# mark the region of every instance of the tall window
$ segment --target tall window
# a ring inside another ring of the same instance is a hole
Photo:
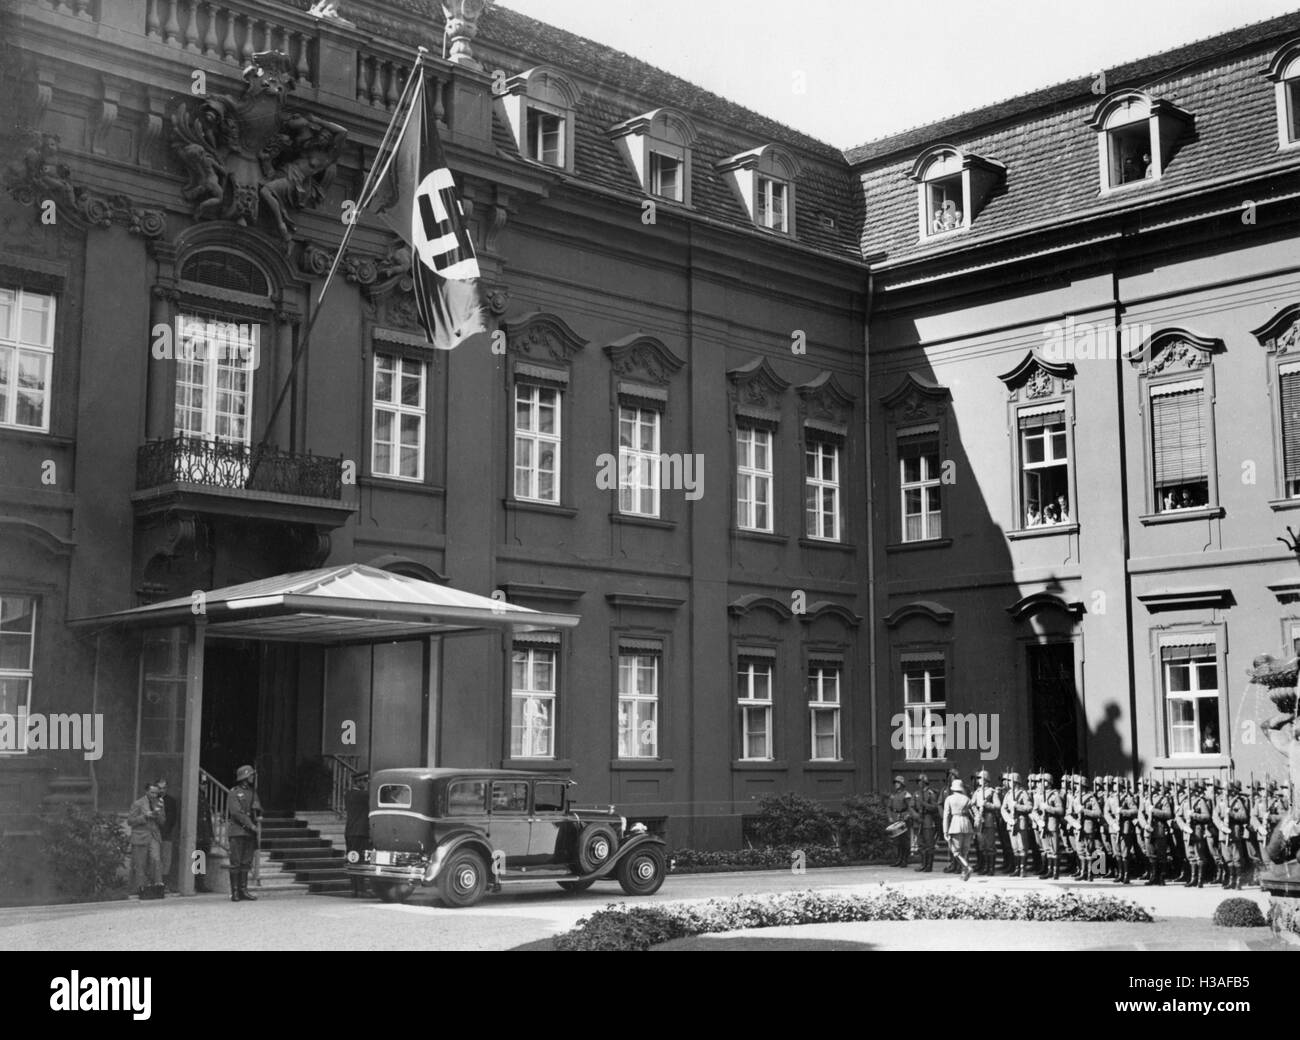
[[[1022,410],[1019,416],[1020,454],[1022,474],[1023,526],[1031,527],[1072,522],[1074,518],[1069,497],[1069,470],[1068,441],[1063,409],[1054,408],[1050,410]]]
[[[738,462],[737,485],[737,523],[741,529],[772,532],[772,460],[771,455],[772,435],[770,430],[739,426],[737,432],[737,454]]]
[[[560,431],[560,391],[555,388],[517,382],[515,400],[515,498],[554,503],[559,501]]]
[[[1283,368],[1280,373],[1281,425],[1285,489],[1286,497],[1300,497],[1300,364],[1288,368]]]
[[[512,652],[511,758],[546,759],[555,758],[555,726],[557,653],[552,649],[516,646]]]
[[[680,202],[683,198],[683,168],[681,159],[651,150],[649,154],[650,183],[649,189],[652,194]]]
[[[15,716],[19,709],[30,710],[33,673],[35,622],[36,607],[34,598],[10,593],[0,593],[0,715]]]
[[[186,683],[186,651],[182,628],[151,629],[144,633],[143,660],[143,684],[140,714],[140,751],[147,754],[180,754],[184,748],[184,734]]]
[[[756,193],[756,222],[762,227],[783,232],[788,231],[787,208],[787,185],[780,181],[759,175],[756,179],[755,187]]]
[[[182,332],[177,348],[175,426],[176,435],[225,444],[246,446],[250,444],[253,376],[260,348],[260,325],[239,324],[188,314],[180,316],[179,323]]]
[[[527,138],[528,158],[552,166],[564,166],[565,156],[563,137],[564,120],[559,115],[547,112],[530,105],[527,110]]]
[[[932,433],[911,434],[904,430],[899,435],[898,448],[900,470],[900,490],[902,525],[902,541],[910,542],[942,538],[940,485],[941,471],[937,434]]]
[[[618,660],[618,755],[619,759],[657,758],[659,754],[659,655],[652,653],[621,653]]]
[[[1209,452],[1204,416],[1204,385],[1200,379],[1156,384],[1150,388],[1155,508],[1157,512],[1204,507],[1209,503]]]
[[[619,508],[621,513],[655,517],[659,516],[660,476],[659,458],[660,428],[660,412],[653,409],[622,404],[619,419]]]
[[[746,760],[769,760],[773,758],[773,704],[772,693],[773,663],[770,659],[741,656],[738,663],[738,702],[741,718],[741,759]]]
[[[1168,725],[1168,746],[1170,756],[1203,755],[1216,755],[1222,752],[1220,733],[1218,667],[1214,645],[1194,646],[1162,646],[1161,652]]]
[[[811,744],[810,759],[816,761],[838,761],[841,757],[841,727],[840,666],[834,663],[815,662],[810,665],[808,682]]]
[[[424,460],[427,366],[421,361],[377,353],[375,357],[372,447],[372,471],[374,475],[419,481],[424,479]]]
[[[0,425],[49,431],[49,400],[53,354],[55,304],[54,297],[19,289],[0,288]]]
[[[809,538],[833,541],[840,541],[840,447],[833,442],[812,440],[806,446],[806,492],[805,501],[806,533]]]
[[[902,664],[904,713],[906,717],[905,747],[907,760],[942,759],[945,755],[944,733],[946,710],[945,661],[940,657],[916,657],[904,657]]]

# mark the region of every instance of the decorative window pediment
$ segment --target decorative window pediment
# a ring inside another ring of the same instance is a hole
[[[788,620],[794,616],[790,607],[781,601],[771,597],[757,594],[748,594],[740,597],[728,605],[728,612],[734,617],[746,617],[752,612],[759,609],[766,610],[782,620]]]
[[[1051,362],[1040,357],[1032,350],[1012,369],[999,375],[999,379],[1007,386],[1009,400],[1032,400],[1062,396],[1070,390],[1076,371],[1074,365],[1068,362],[1061,363]]]
[[[893,391],[879,399],[893,422],[907,422],[938,418],[946,412],[951,395],[948,389],[912,372],[903,375]]]
[[[1095,109],[1090,125],[1098,133],[1100,175],[1103,192],[1128,184],[1160,179],[1172,160],[1177,149],[1192,127],[1193,117],[1170,101],[1152,98],[1145,91],[1127,89],[1114,92],[1102,100]]]
[[[535,311],[509,319],[504,323],[507,336],[507,349],[509,353],[534,359],[568,365],[573,356],[588,344],[559,317],[545,312]]]
[[[951,145],[941,144],[928,149],[916,159],[909,176],[917,184],[920,210],[920,231],[923,238],[969,227],[995,190],[1005,181],[1006,168],[1002,163],[961,151]]]
[[[843,435],[847,434],[847,427],[856,399],[840,385],[834,373],[825,370],[808,382],[796,387],[804,422],[808,426]]]
[[[936,601],[918,600],[900,606],[883,619],[886,627],[895,628],[909,618],[917,617],[942,625],[950,624],[955,614],[952,609]]]
[[[497,96],[498,103],[514,136],[520,155],[531,161],[572,171],[574,167],[574,112],[581,100],[581,91],[569,76],[557,69],[545,65],[535,67],[506,80]]]
[[[801,171],[800,163],[793,153],[776,144],[769,144],[728,157],[716,164],[716,169],[729,180],[755,225],[768,230],[795,235],[795,183]]]
[[[760,358],[728,371],[729,393],[738,414],[751,414],[755,418],[769,418],[774,421],[779,415],[780,399],[791,383],[778,375],[767,358]]]
[[[1264,325],[1252,331],[1253,335],[1269,354],[1282,355],[1291,355],[1300,354],[1300,304],[1293,304],[1280,311]]]
[[[1171,328],[1158,331],[1144,341],[1139,349],[1127,355],[1130,363],[1139,368],[1142,375],[1150,377],[1189,371],[1199,371],[1210,364],[1214,355],[1222,351],[1224,346],[1221,340],[1203,337],[1180,328]]]
[[[667,385],[673,375],[684,366],[684,362],[661,342],[653,337],[638,333],[621,339],[606,346],[603,350],[610,359],[615,375],[646,381],[659,386]]]
[[[617,124],[609,132],[620,151],[633,169],[642,188],[647,194],[691,205],[691,156],[698,134],[693,123],[687,116],[672,108],[659,108]]]

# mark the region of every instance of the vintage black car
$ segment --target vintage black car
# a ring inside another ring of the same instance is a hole
[[[349,854],[348,875],[366,879],[384,902],[401,902],[411,895],[417,885],[435,885],[443,905],[466,908],[507,883],[553,879],[568,891],[583,891],[599,880],[617,880],[627,895],[649,895],[660,889],[667,869],[664,841],[638,825],[629,830],[626,819],[609,809],[581,809],[570,806],[570,781],[550,774],[507,770],[438,768],[377,770],[371,777],[368,850]]]

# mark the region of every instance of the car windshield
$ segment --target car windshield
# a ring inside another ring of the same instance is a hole
[[[411,789],[408,785],[400,784],[386,784],[380,786],[378,794],[378,806],[411,806],[412,796]]]

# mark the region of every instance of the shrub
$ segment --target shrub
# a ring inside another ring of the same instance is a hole
[[[670,854],[673,873],[701,873],[734,870],[790,869],[794,862],[794,854],[801,851],[804,855],[804,866],[809,868],[850,865],[852,859],[843,848],[827,845],[815,845],[802,848],[786,846],[713,851],[686,849],[676,850]]]
[[[1289,931],[1300,936],[1300,899],[1274,896],[1270,900],[1268,923],[1275,933]]]
[[[1259,906],[1254,900],[1234,896],[1221,902],[1214,912],[1213,923],[1220,926],[1231,927],[1264,927],[1267,923]]]
[[[753,832],[760,845],[800,847],[836,844],[837,828],[830,812],[820,803],[791,792],[778,795],[765,795],[759,800],[758,811],[753,822]]]
[[[689,905],[630,906],[623,904],[606,908],[580,920],[576,928],[555,938],[555,949],[581,951],[644,950],[672,939],[701,934],[789,925],[867,921],[940,920],[1009,920],[1075,922],[1152,922],[1150,914],[1132,902],[1108,896],[1029,893],[1013,896],[999,894],[969,897],[953,893],[910,894],[895,888],[882,887],[880,892],[867,895],[797,892],[764,897],[745,896]]]
[[[125,885],[121,875],[130,849],[129,840],[116,815],[99,813],[71,804],[47,814],[42,820],[42,838],[45,856],[57,888],[74,901],[88,901],[110,898]]]
[[[890,860],[895,850],[893,842],[884,832],[890,820],[885,797],[875,794],[855,795],[845,800],[840,816],[840,827],[841,841],[852,858],[862,860]]]

